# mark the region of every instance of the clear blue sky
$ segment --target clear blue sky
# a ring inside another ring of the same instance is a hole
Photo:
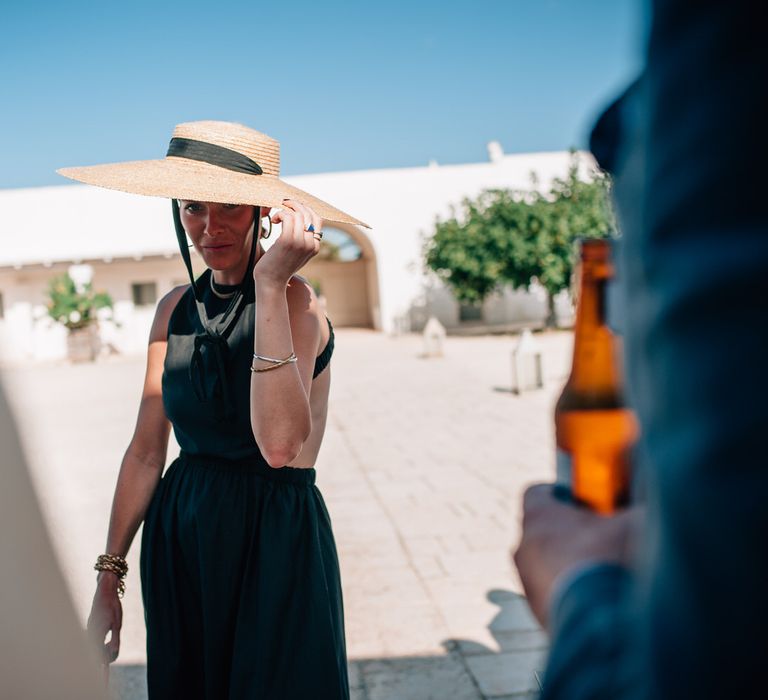
[[[213,1],[45,2],[3,2],[0,17],[0,189],[66,183],[54,173],[56,167],[162,157],[174,123],[198,119],[241,121],[282,141],[283,174],[426,165],[430,158],[445,163],[486,161],[486,142],[497,139],[508,153],[583,147],[593,115],[638,70],[642,36],[640,3],[636,0],[391,0],[383,2],[304,1],[260,2]]]

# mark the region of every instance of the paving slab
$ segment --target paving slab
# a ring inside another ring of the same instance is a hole
[[[360,665],[367,700],[468,700],[482,700],[482,696],[474,680],[460,660],[451,654],[443,656],[420,658],[396,658],[365,662]]]
[[[528,694],[538,690],[538,684],[534,672],[540,670],[545,661],[545,653],[539,650],[525,650],[491,655],[473,655],[466,658],[467,664],[473,676],[476,680],[484,698],[497,698],[501,696],[520,694]]]

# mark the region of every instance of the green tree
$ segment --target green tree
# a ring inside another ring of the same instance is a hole
[[[462,202],[463,212],[459,217],[455,215],[444,221],[436,220],[434,235],[425,243],[425,262],[452,290],[455,296],[461,303],[478,304],[502,282],[501,274],[506,256],[510,253],[511,240],[503,224],[485,215],[487,200],[492,197],[491,193],[483,193],[477,201],[466,199]]]
[[[539,234],[535,245],[538,259],[535,278],[546,290],[548,298],[548,309],[547,326],[554,326],[556,321],[554,303],[555,295],[568,287],[573,273],[576,240],[583,238],[606,238],[616,231],[616,220],[611,206],[609,177],[601,171],[591,171],[588,180],[580,179],[577,161],[574,156],[565,178],[554,180],[550,189],[546,194],[538,195],[535,206],[541,207],[544,224]]]
[[[459,215],[455,211],[449,219],[436,222],[434,234],[425,244],[425,262],[452,290],[460,302],[479,304],[491,292],[506,285],[527,289],[535,280],[543,286],[548,296],[547,326],[555,325],[554,299],[559,292],[567,288],[571,279],[575,241],[581,237],[606,237],[614,228],[614,220],[609,203],[609,179],[600,172],[592,172],[588,180],[581,180],[575,155],[565,178],[554,180],[549,190],[543,193],[497,189],[484,191],[475,199],[464,199]]]

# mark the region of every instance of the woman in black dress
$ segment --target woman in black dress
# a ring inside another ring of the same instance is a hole
[[[276,141],[243,126],[220,122],[194,122],[177,126],[166,159],[69,169],[59,172],[78,181],[121,190],[171,198],[177,235],[191,283],[174,289],[159,302],[150,334],[146,378],[135,432],[123,459],[114,498],[105,554],[98,559],[99,577],[88,626],[101,643],[112,633],[104,648],[110,662],[117,658],[122,612],[119,596],[126,570],[124,559],[142,520],[141,578],[147,629],[148,686],[150,699],[348,699],[341,586],[330,520],[315,482],[314,466],[326,423],[333,332],[309,284],[295,273],[318,252],[324,219],[365,225],[341,211],[278,180],[279,147]],[[196,280],[192,274],[187,235],[207,268]],[[171,426],[182,451],[163,473]],[[260,245],[274,222],[282,225],[281,235],[266,252]]]

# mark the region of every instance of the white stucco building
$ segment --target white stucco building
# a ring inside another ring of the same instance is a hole
[[[48,318],[45,309],[48,279],[78,263],[92,266],[94,287],[112,295],[118,325],[103,323],[100,332],[106,347],[120,353],[144,353],[156,301],[175,285],[186,283],[186,272],[177,247],[168,200],[119,193],[82,185],[64,184],[60,186],[0,191],[0,241],[0,358],[6,361],[64,358],[66,330]],[[460,325],[459,306],[433,276],[423,273],[422,240],[432,232],[436,217],[449,217],[452,207],[488,188],[531,189],[531,173],[535,173],[542,188],[567,173],[570,156],[567,152],[504,155],[497,144],[489,144],[489,162],[442,166],[432,163],[425,167],[318,174],[285,178],[288,182],[314,194],[369,223],[372,230],[340,225],[335,241],[346,233],[355,252],[341,261],[312,260],[302,273],[319,286],[327,300],[329,313],[337,326],[363,326],[389,333],[419,329],[432,313],[449,329]],[[540,320],[546,315],[544,294],[506,292],[486,300],[483,311],[484,322],[491,325]],[[587,155],[579,154],[585,167],[591,163]],[[562,300],[561,312],[569,313],[567,300]]]

